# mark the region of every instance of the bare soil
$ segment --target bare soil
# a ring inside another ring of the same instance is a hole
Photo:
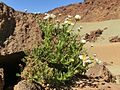
[[[10,7],[4,4],[5,3],[0,3],[0,60],[2,60],[1,57],[2,54],[2,57],[7,55],[8,54],[12,55],[10,54],[16,53],[21,51],[30,50],[34,47],[39,43],[41,43],[42,37],[42,33],[36,20],[44,16],[42,15],[44,14],[35,14],[22,12],[16,11]],[[60,7],[50,11],[47,13],[53,13],[57,15],[61,13],[62,15],[60,18],[61,20],[65,18],[67,15],[71,15],[73,16],[77,14],[81,15],[82,16],[82,20],[80,21],[86,22],[97,21],[101,21],[113,19],[119,19],[120,17],[120,0],[86,0],[86,2],[82,3],[73,4],[66,6]],[[89,52],[91,55],[95,53],[97,54],[98,59],[108,63],[113,63],[117,65],[120,65],[120,59],[119,61],[120,55],[119,56],[120,50],[120,43],[115,43],[117,44],[111,43],[113,44],[109,44],[103,45],[95,44],[93,48]],[[85,85],[85,87],[81,88],[81,87],[76,85],[76,86],[73,87],[74,90],[118,90],[120,89],[120,85],[118,85],[111,83],[106,83],[104,84],[100,84],[96,87],[92,87]],[[12,64],[13,66],[16,59],[14,58],[17,56],[13,57],[11,58],[13,59],[5,59],[3,60],[8,60],[10,64],[4,64],[6,65],[10,65],[11,68]],[[90,48],[88,47],[92,44],[90,43],[85,45],[89,45],[85,47]],[[1,62],[0,64],[1,66]]]

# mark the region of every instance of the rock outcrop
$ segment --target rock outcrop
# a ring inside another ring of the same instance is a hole
[[[30,49],[38,43],[42,42],[41,41],[41,36],[42,32],[39,30],[39,26],[37,22],[37,17],[41,16],[40,15],[36,15],[31,13],[27,13],[21,12],[16,11],[3,3],[0,3],[0,54],[2,55],[9,54],[17,52],[26,50]]]
[[[16,73],[19,73],[20,69],[20,65],[22,61],[21,60],[25,55],[23,51],[31,49],[36,45],[41,42],[42,38],[41,35],[42,33],[39,28],[39,23],[38,25],[37,20],[41,15],[16,11],[10,7],[3,3],[0,3],[0,68],[2,68],[4,69],[5,79],[5,88],[11,85],[15,84],[15,83],[18,78],[17,76],[16,78]]]

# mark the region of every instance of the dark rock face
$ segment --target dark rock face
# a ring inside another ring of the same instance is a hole
[[[21,60],[25,55],[23,51],[25,50],[29,50],[33,48],[36,44],[40,43],[42,39],[41,36],[42,32],[40,31],[39,26],[37,22],[37,18],[38,19],[40,15],[36,15],[31,13],[27,13],[21,12],[16,11],[3,3],[0,3],[0,68],[3,68],[5,76],[4,75],[5,81],[5,87],[4,87],[6,90],[6,87],[10,86],[10,87],[15,84],[18,79],[18,77],[16,77],[16,73],[20,73],[20,66],[18,65],[22,65],[24,64]],[[1,87],[2,89],[2,86]]]
[[[4,70],[3,74],[4,73],[2,76],[2,79],[4,74],[4,86],[5,88],[9,86],[11,86],[15,84],[16,84],[16,83],[19,78],[19,77],[16,76],[16,73],[20,73],[20,69],[21,71],[20,66],[21,68],[25,66],[25,64],[21,61],[22,57],[23,59],[25,55],[24,52],[17,52],[19,53],[15,53],[3,56],[0,56],[0,68],[1,68],[5,69]],[[1,75],[1,69],[0,70],[0,77]]]
[[[13,34],[15,28],[16,22],[14,16],[14,10],[7,6],[2,3],[0,5],[0,46],[3,46],[3,44],[6,39],[7,38],[11,35]]]
[[[23,51],[26,50],[30,50],[36,45],[41,42],[42,39],[41,36],[42,33],[39,28],[39,23],[38,25],[37,21],[40,15],[36,15],[31,13],[27,13],[21,12],[16,11],[3,3],[0,3],[0,68],[2,68],[4,69],[5,79],[5,90],[6,88],[6,87],[14,85],[18,79],[18,77],[16,77],[16,73],[20,73],[20,66],[18,65],[24,64],[21,60],[25,55]]]

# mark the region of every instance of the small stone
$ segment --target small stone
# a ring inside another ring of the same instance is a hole
[[[81,84],[80,83],[79,87],[82,88],[86,85],[83,84],[85,83]]]
[[[99,79],[99,82],[103,82],[105,80],[103,79]]]
[[[6,45],[8,45],[9,41],[7,40],[3,43]]]
[[[0,55],[5,55],[7,53],[4,51],[0,53],[2,54]]]
[[[105,85],[105,82],[102,82],[101,85]]]
[[[84,82],[83,81],[79,81],[80,84]]]
[[[108,88],[111,88],[109,85]]]
[[[45,90],[49,90],[49,87],[46,87]]]
[[[15,84],[14,90],[42,90],[42,87],[41,86],[37,84],[26,80],[24,80],[20,81],[16,86]]]
[[[98,82],[94,82],[93,84],[98,85],[99,83]]]
[[[98,88],[98,85],[95,87]]]
[[[85,86],[85,88],[89,88],[89,86]]]
[[[79,90],[76,88],[72,88],[72,90]]]
[[[93,67],[89,68],[87,72],[86,71],[86,76],[93,78],[100,79],[101,78],[107,81],[111,81],[112,78],[110,77],[112,76],[110,72],[108,70],[106,66],[102,64],[95,64]]]
[[[56,90],[56,88],[52,89],[55,90]]]

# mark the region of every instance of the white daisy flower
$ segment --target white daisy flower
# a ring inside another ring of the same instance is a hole
[[[91,44],[91,48],[92,47],[95,45]]]
[[[92,55],[95,57],[98,55],[95,53]]]
[[[102,62],[102,61],[96,58],[95,60],[97,64],[101,64]]]
[[[79,21],[81,18],[81,16],[79,15],[75,15],[75,20]]]
[[[48,14],[42,19],[46,20],[50,18],[50,15]]]
[[[81,43],[85,44],[86,42],[87,41],[83,39],[82,38]]]
[[[93,62],[89,59],[91,58],[85,55],[79,55],[79,57],[83,62],[83,66],[85,66],[87,64],[91,64]]]
[[[84,60],[83,55],[79,55],[79,58],[83,60],[83,58]]]
[[[58,14],[60,16],[63,14]]]
[[[90,63],[88,64],[92,63],[92,61],[88,59],[89,60],[83,61],[86,63]]]
[[[43,19],[45,20],[50,19],[54,19],[56,16],[53,14],[46,14],[46,15]]]
[[[54,19],[56,16],[57,15],[51,14],[50,13],[50,18]]]

